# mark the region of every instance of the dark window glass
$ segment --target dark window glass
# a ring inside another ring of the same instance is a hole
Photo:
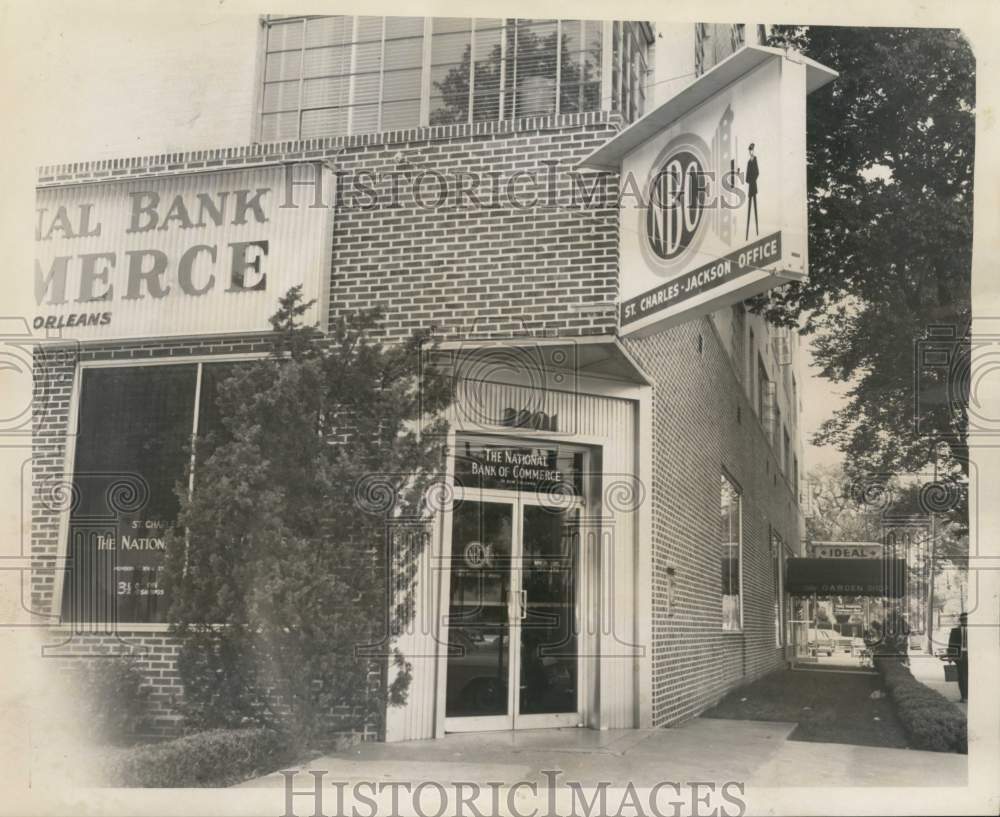
[[[218,405],[219,388],[222,383],[233,374],[237,367],[247,365],[246,363],[232,362],[220,362],[203,364],[199,402],[198,423],[199,459],[202,455],[202,444],[214,447],[231,439],[231,435],[223,422],[221,412]]]
[[[509,599],[511,576],[513,506],[508,504],[455,501],[453,508],[448,626],[448,650],[446,712],[447,717],[508,714],[508,682],[510,643]]]
[[[767,375],[766,369],[760,359],[758,359],[758,416],[767,429],[769,422],[769,411],[768,398],[770,381]]]
[[[100,621],[164,622],[167,604],[159,578],[166,553],[165,534],[175,524],[180,503],[175,488],[184,481],[190,453],[197,365],[167,365],[83,370],[73,483],[77,499],[70,518],[69,560],[63,602],[63,617],[71,622]]]

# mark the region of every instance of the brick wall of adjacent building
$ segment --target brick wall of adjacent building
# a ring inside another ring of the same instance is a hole
[[[625,341],[627,346],[654,381],[652,476],[653,561],[652,570],[653,614],[652,638],[653,718],[655,726],[670,725],[698,714],[734,687],[783,665],[783,653],[775,641],[771,538],[771,527],[788,543],[798,541],[798,512],[791,484],[779,470],[777,457],[735,372],[731,358],[711,319],[706,317],[645,338]],[[724,468],[742,490],[743,580],[744,632],[740,633],[722,631],[720,505],[720,476]],[[668,567],[674,570],[673,606],[667,604]]]

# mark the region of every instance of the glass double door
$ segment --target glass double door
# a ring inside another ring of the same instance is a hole
[[[519,498],[506,499],[501,495],[456,498],[452,511],[447,622],[448,641],[445,731],[461,731],[573,726],[580,722],[579,694],[581,663],[579,657],[579,502],[555,507]]]

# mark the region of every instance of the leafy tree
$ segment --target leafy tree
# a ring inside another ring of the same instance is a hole
[[[918,472],[940,451],[942,473],[958,479],[967,469],[966,451],[968,383],[956,378],[969,356],[975,81],[975,59],[964,36],[956,30],[776,26],[770,44],[791,46],[841,73],[836,81],[810,96],[808,108],[809,282],[787,285],[755,300],[755,307],[774,322],[815,334],[814,353],[824,378],[851,384],[848,404],[823,425],[815,441],[840,448],[855,471],[891,473]],[[956,364],[951,370],[914,372],[915,344],[934,325],[951,327]],[[915,399],[915,375],[922,377],[921,401]]]
[[[931,518],[933,514],[935,534],[935,567],[938,572],[948,566],[962,566],[968,559],[968,535],[965,492],[948,482],[941,483],[899,476],[868,482],[854,478],[840,466],[817,466],[810,470],[806,480],[806,541],[881,542],[885,529],[896,521],[926,520],[927,531],[918,537],[921,544],[930,536]]]
[[[806,479],[806,541],[877,542],[881,540],[878,514],[865,504],[850,479],[839,466],[817,466],[810,470]]]
[[[897,486],[893,493],[893,500],[890,510],[896,516],[910,516],[927,519],[929,528],[932,514],[934,518],[934,531],[935,571],[939,572],[946,567],[967,567],[968,547],[967,500],[963,491],[957,490],[951,495],[942,495],[952,487],[947,483],[936,485],[926,482],[912,481]]]
[[[391,690],[382,676],[392,642],[383,642],[390,621],[402,625],[409,613],[407,570],[423,545],[426,488],[442,467],[444,420],[436,419],[450,401],[450,386],[440,374],[418,366],[426,337],[420,333],[397,345],[384,345],[371,339],[380,317],[375,310],[341,317],[327,336],[300,322],[308,306],[297,287],[283,297],[273,322],[274,352],[268,358],[236,367],[218,387],[217,408],[222,426],[197,441],[194,491],[178,490],[182,510],[168,558],[167,579],[174,595],[170,613],[173,632],[183,637],[179,666],[185,688],[183,705],[190,724],[201,728],[281,721],[303,740],[368,724],[378,727],[386,704],[401,701],[409,678],[404,656],[395,653],[401,672]],[[410,519],[414,537],[391,535],[398,519]],[[372,694],[373,672],[379,689]],[[372,654],[359,648],[374,644]]]
[[[928,593],[928,581],[935,581],[947,569],[967,570],[968,550],[967,502],[961,487],[947,481],[943,483],[896,476],[889,479],[870,480],[851,478],[842,468],[825,466],[812,469],[806,480],[806,541],[885,542],[888,532],[899,536],[896,556],[906,559],[911,594],[907,598],[908,619],[913,622],[933,621],[931,606],[939,610],[943,608],[946,598],[944,593]]]

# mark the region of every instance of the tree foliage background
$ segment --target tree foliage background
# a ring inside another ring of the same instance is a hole
[[[907,560],[911,592],[906,601],[906,618],[921,625],[935,612],[940,613],[949,604],[958,603],[964,608],[965,598],[957,599],[964,582],[952,579],[968,569],[969,542],[967,519],[967,498],[959,485],[947,482],[935,483],[932,479],[896,478],[871,481],[853,478],[839,466],[818,466],[810,469],[805,481],[803,506],[806,524],[806,542],[875,542],[884,544],[896,538],[896,556]],[[928,596],[928,581],[934,581],[934,592]],[[933,610],[927,604],[933,600]]]
[[[326,338],[300,321],[307,307],[297,287],[286,294],[274,318],[274,352],[268,358],[236,367],[217,389],[221,428],[196,441],[193,492],[179,485],[181,512],[166,570],[174,601],[169,613],[173,631],[184,637],[178,664],[185,691],[182,707],[191,728],[282,723],[303,739],[380,724],[386,704],[402,700],[409,677],[404,656],[395,654],[401,670],[391,688],[383,674],[393,645],[385,638],[391,627],[405,624],[409,609],[406,563],[411,563],[423,546],[426,488],[443,467],[445,425],[440,414],[450,401],[450,384],[440,373],[420,365],[427,337],[416,333],[405,344],[383,345],[371,339],[380,315],[369,311],[341,318]],[[393,520],[410,520],[399,537]]]
[[[815,442],[839,447],[852,470],[885,473],[917,472],[938,455],[942,475],[960,479],[968,471],[966,458],[974,148],[975,60],[966,38],[956,30],[930,29],[775,26],[769,44],[791,47],[838,71],[840,77],[808,98],[809,282],[783,287],[757,299],[754,306],[774,322],[812,334],[815,359],[824,378],[850,384],[848,403],[823,425]],[[935,325],[954,335],[938,345],[950,353],[951,367],[924,369],[915,346]]]
[[[883,542],[885,531],[901,520],[924,521],[929,531],[933,514],[935,535],[935,573],[950,567],[965,567],[968,559],[968,535],[964,512],[967,504],[961,490],[951,491],[929,480],[895,478],[873,482],[860,481],[853,478],[840,466],[816,466],[810,470],[805,480],[804,503],[807,542]]]

